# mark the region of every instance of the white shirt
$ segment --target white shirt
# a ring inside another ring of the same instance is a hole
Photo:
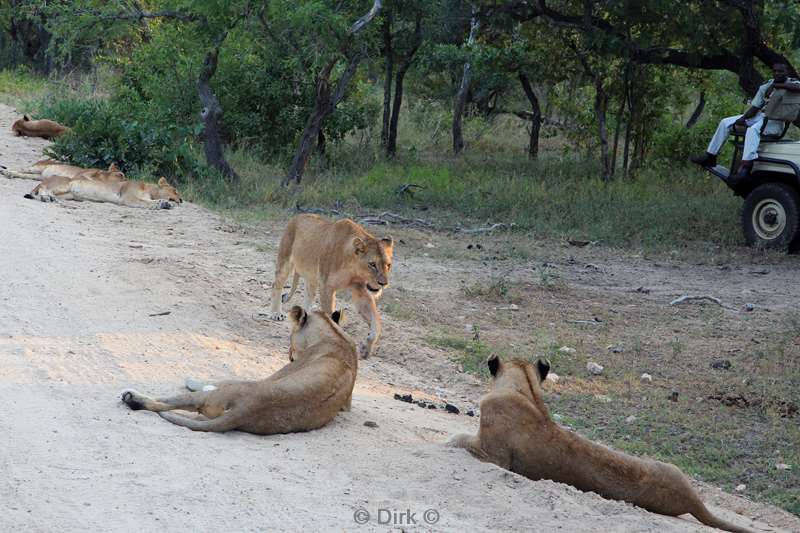
[[[765,105],[766,101],[766,94],[767,92],[774,82],[774,79],[770,79],[765,83],[760,86],[756,94],[750,103],[751,106],[760,109]],[[800,80],[792,78],[788,78],[784,83],[791,83],[800,84]]]

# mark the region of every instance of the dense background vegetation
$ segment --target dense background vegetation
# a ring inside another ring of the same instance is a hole
[[[790,0],[643,1],[635,0],[520,2],[386,0],[382,2],[167,0],[64,1],[0,0],[0,62],[16,72],[5,87],[6,92],[46,74],[52,83],[27,93],[19,104],[27,111],[69,124],[75,131],[52,146],[54,156],[83,165],[104,166],[115,160],[128,174],[148,179],[162,174],[179,182],[196,199],[227,205],[259,206],[269,202],[330,204],[352,201],[365,207],[444,208],[475,218],[509,222],[546,236],[580,236],[610,243],[678,246],[697,239],[730,245],[739,241],[734,201],[717,182],[685,164],[689,153],[702,150],[720,117],[741,111],[775,60],[794,65],[800,46],[800,8]],[[395,194],[407,182],[423,186],[414,196]]]

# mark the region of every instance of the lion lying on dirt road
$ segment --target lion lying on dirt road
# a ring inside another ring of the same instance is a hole
[[[49,178],[43,181],[24,197],[31,199],[38,199],[44,202],[52,202],[58,200],[65,200],[106,202],[129,207],[160,209],[170,209],[175,204],[182,203],[182,199],[176,189],[172,186],[162,177],[156,185],[137,181],[120,181],[116,179],[121,173],[99,171],[91,177],[81,177],[73,179],[58,177]]]
[[[305,280],[306,290],[304,305],[308,310],[313,303],[318,289],[320,290],[320,309],[329,316],[335,309],[337,290],[351,289],[353,302],[359,313],[370,326],[370,332],[365,342],[359,345],[359,355],[365,359],[372,351],[381,333],[381,322],[376,303],[388,283],[392,264],[393,242],[392,237],[378,239],[367,232],[363,227],[348,219],[333,221],[311,214],[300,214],[290,220],[280,242],[273,286],[270,318],[282,321],[285,317],[281,310],[281,302],[288,302],[296,291],[300,276]],[[285,298],[280,295],[288,276],[294,272],[292,288]]]
[[[64,126],[54,121],[45,119],[37,120],[32,120],[25,114],[22,119],[15,120],[11,127],[12,131],[16,136],[39,137],[47,139],[55,138],[67,132],[71,131],[70,128]]]
[[[51,159],[46,159],[37,162],[22,171],[13,171],[5,169],[0,170],[0,172],[10,178],[27,179],[42,181],[49,178],[59,177],[68,179],[83,178],[95,179],[99,181],[120,181],[125,180],[125,174],[119,169],[115,163],[111,163],[107,170],[92,168],[85,168],[67,164]]]
[[[571,485],[583,491],[595,492],[606,498],[626,501],[650,511],[669,516],[677,516],[688,513],[704,524],[732,532],[744,533],[748,530],[721,520],[710,513],[683,473],[673,465],[653,460],[634,457],[592,442],[575,433],[562,428],[552,420],[543,400],[540,385],[549,372],[549,364],[538,361],[536,365],[517,359],[503,362],[493,354],[487,362],[492,378],[492,391],[481,399],[480,427],[477,435],[460,434],[452,437],[447,445],[466,449],[481,460],[490,462],[534,480],[547,479]]]
[[[206,387],[192,380],[187,380],[187,387],[196,391],[169,398],[152,399],[133,390],[122,391],[122,401],[135,410],[144,409],[157,412],[168,421],[194,430],[219,432],[237,430],[258,434],[271,434],[307,431],[320,428],[330,422],[341,409],[349,410],[358,366],[355,344],[338,325],[341,314],[336,312],[331,318],[319,311],[309,313],[296,305],[289,314],[293,324],[290,353],[291,362],[266,379],[259,381],[226,381]],[[175,409],[196,411],[208,418],[193,418],[169,412]]]

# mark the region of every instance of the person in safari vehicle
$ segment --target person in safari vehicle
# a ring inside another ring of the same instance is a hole
[[[779,135],[784,131],[785,123],[771,118],[762,132],[763,123],[766,118],[762,110],[774,90],[781,89],[794,93],[800,93],[800,80],[789,77],[789,67],[782,63],[775,63],[772,67],[773,77],[760,87],[744,114],[724,118],[720,121],[717,129],[709,144],[706,153],[692,157],[691,161],[705,167],[714,167],[717,163],[717,156],[734,126],[747,127],[744,143],[741,164],[737,173],[728,178],[729,185],[734,186],[747,178],[753,166],[753,162],[758,156],[757,152],[761,134],[770,135]]]

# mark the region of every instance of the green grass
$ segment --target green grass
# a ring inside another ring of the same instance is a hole
[[[47,82],[44,78],[32,74],[29,70],[22,68],[18,68],[13,70],[0,70],[0,101],[7,104],[17,107],[25,107],[25,103],[37,98],[46,91],[47,86]],[[27,109],[19,109],[23,112]]]

